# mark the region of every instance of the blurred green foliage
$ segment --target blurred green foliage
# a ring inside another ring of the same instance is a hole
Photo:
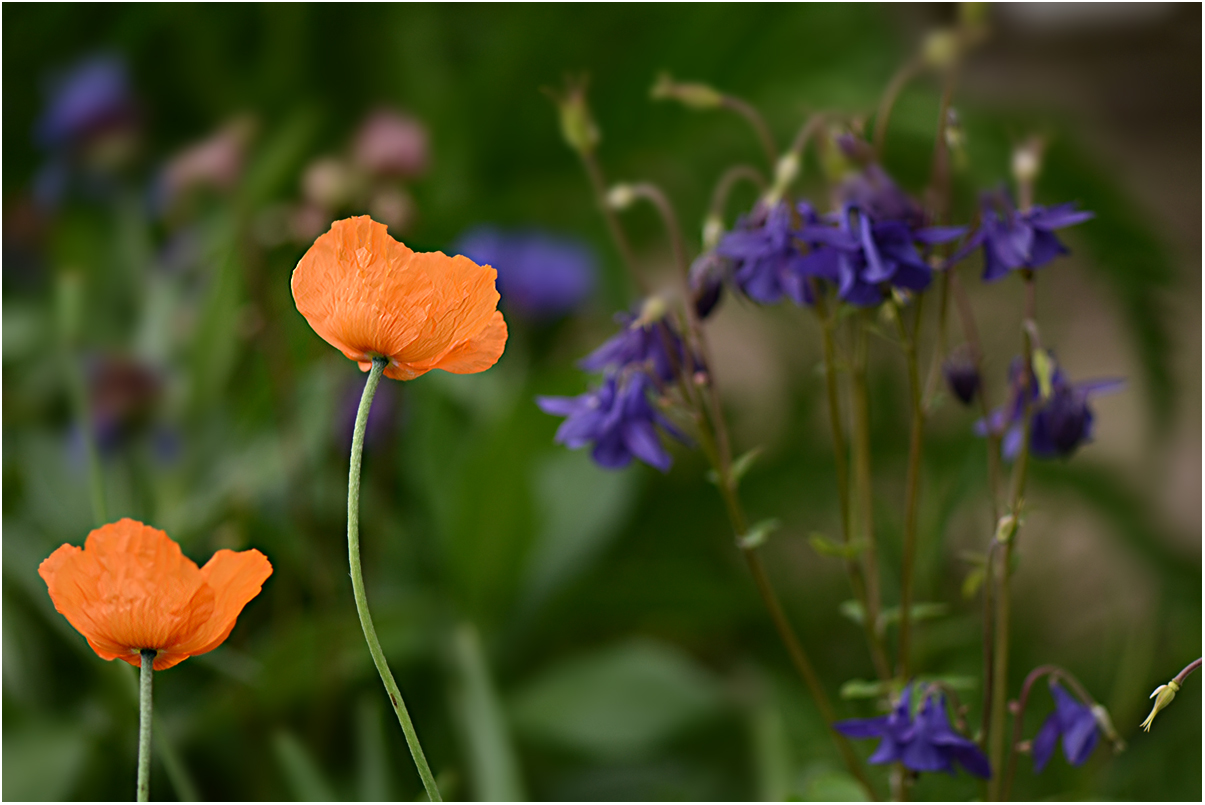
[[[457,799],[845,799],[858,795],[761,610],[699,456],[679,448],[669,476],[640,467],[613,474],[551,444],[557,422],[534,407],[533,394],[579,393],[584,380],[572,364],[609,332],[609,313],[630,303],[627,284],[575,158],[560,141],[553,108],[537,89],[559,84],[565,71],[588,70],[604,165],[614,179],[653,179],[667,188],[685,222],[700,221],[713,181],[727,164],[760,158],[740,119],[648,102],[648,90],[659,69],[712,84],[757,103],[783,143],[811,108],[866,112],[910,47],[885,9],[867,5],[701,6],[9,6],[4,10],[6,251],[4,281],[3,670],[5,799],[126,799],[132,794],[136,724],[132,668],[99,660],[53,608],[35,568],[61,542],[80,543],[94,522],[66,377],[92,355],[132,353],[162,369],[151,423],[102,455],[108,513],[162,526],[200,563],[219,547],[262,549],[276,570],[224,646],[158,677],[153,799],[410,799],[422,791],[361,638],[346,577],[344,504],[350,411],[364,376],[311,331],[292,306],[287,278],[306,244],[258,242],[255,223],[270,205],[294,200],[306,164],[343,146],[366,111],[381,103],[407,108],[430,127],[433,169],[409,186],[419,214],[405,240],[415,249],[443,249],[473,223],[536,224],[583,235],[607,258],[602,293],[581,316],[541,330],[513,320],[509,349],[495,369],[475,377],[434,374],[392,389],[390,426],[366,448],[361,522],[369,595],[381,637],[446,797]],[[1014,677],[1042,661],[1070,667],[1111,710],[1131,749],[1114,759],[1102,749],[1080,770],[1057,761],[1036,781],[1021,762],[1020,797],[1196,799],[1200,797],[1200,679],[1190,680],[1150,736],[1135,734],[1147,691],[1200,652],[1200,560],[1123,471],[1080,458],[1033,473],[1042,504],[1091,509],[1097,540],[1156,580],[1155,618],[1062,642],[1057,624],[1017,620]],[[785,376],[790,415],[742,485],[752,517],[783,520],[767,546],[774,578],[833,695],[844,681],[873,675],[856,627],[837,613],[848,593],[837,561],[808,549],[806,535],[836,526],[831,459],[817,374],[794,370]],[[74,200],[43,222],[32,257],[12,258],[6,211],[26,193],[42,158],[28,135],[44,99],[38,78],[97,50],[125,57],[145,115],[142,156],[107,203]],[[1172,412],[1176,386],[1160,299],[1175,279],[1163,247],[1113,179],[1076,148],[1076,133],[1045,117],[1059,132],[1039,200],[1078,199],[1100,219],[1072,235],[1118,300],[1145,374],[1134,380],[1156,424]],[[988,534],[983,444],[970,435],[971,418],[946,406],[926,450],[917,600],[950,602],[950,612],[918,627],[917,665],[927,673],[979,678],[978,608],[959,593],[967,567],[946,543],[954,531]],[[158,163],[236,114],[251,111],[261,129],[236,189],[197,208],[185,227],[198,249],[191,269],[167,271],[164,250],[183,227],[151,218],[143,201]],[[896,600],[902,471],[908,441],[897,371],[885,371],[871,392],[885,600]],[[1006,179],[1010,135],[1027,120],[976,106],[972,97],[963,110],[974,167],[956,183],[956,202],[967,211],[977,189]],[[893,121],[886,162],[915,191],[927,175],[937,94],[922,81],[903,95]],[[86,298],[79,350],[63,349],[54,316],[53,296],[66,268],[83,276]],[[980,797],[974,781],[924,775],[916,799]],[[651,214],[625,218],[642,253],[659,254],[661,235]],[[815,323],[791,310],[766,311],[773,325],[815,342]],[[1021,561],[1038,562],[1057,533],[1033,534]],[[872,715],[874,701],[838,702],[844,716]],[[883,367],[895,360],[886,345],[875,345]]]

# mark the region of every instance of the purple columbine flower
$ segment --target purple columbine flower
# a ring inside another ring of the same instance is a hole
[[[955,240],[966,231],[960,227],[931,227],[914,229],[901,220],[876,221],[863,210],[848,204],[836,218],[838,227],[814,224],[802,227],[798,237],[815,245],[802,269],[812,275],[835,279],[840,297],[850,304],[864,307],[877,305],[884,300],[887,286],[916,291],[924,290],[932,280],[932,269],[916,250],[916,243],[931,245]]]
[[[749,299],[762,304],[774,304],[786,296],[800,306],[811,303],[811,295],[808,287],[805,257],[797,241],[797,228],[793,220],[792,210],[786,202],[780,202],[768,210],[760,203],[748,214],[739,218],[733,230],[724,235],[717,246],[716,253],[733,261],[733,282]],[[810,205],[801,202],[795,210],[804,222],[811,222],[817,219]]]
[[[870,163],[865,167],[842,180],[838,193],[843,204],[855,206],[864,211],[876,221],[900,221],[913,228],[923,228],[926,216],[920,206],[894,182],[891,178],[878,164]]]
[[[639,367],[647,371],[661,383],[671,384],[677,381],[679,368],[686,368],[688,375],[703,368],[702,361],[695,357],[688,362],[686,344],[666,316],[638,316],[621,311],[614,318],[623,328],[579,363],[580,367],[588,371],[618,371],[627,367]]]
[[[627,466],[634,457],[663,472],[668,472],[673,460],[660,441],[658,427],[681,441],[687,441],[649,402],[648,394],[652,389],[652,382],[645,373],[637,371],[607,375],[602,385],[576,397],[536,397],[537,404],[545,413],[567,417],[557,430],[555,441],[573,450],[593,443],[592,459],[606,469],[619,469]]]
[[[1056,708],[1046,719],[1033,740],[1032,749],[1034,772],[1040,773],[1052,757],[1055,746],[1061,736],[1064,755],[1068,763],[1074,766],[1082,765],[1088,758],[1098,743],[1100,735],[1096,719],[1090,707],[1080,702],[1068,693],[1056,682],[1051,682],[1050,689]]]
[[[878,737],[882,741],[868,760],[871,764],[902,763],[905,767],[918,772],[932,772],[943,771],[953,775],[956,763],[978,777],[991,778],[990,763],[975,743],[952,729],[947,718],[944,695],[938,692],[929,691],[915,719],[911,716],[911,697],[913,686],[908,685],[890,715],[867,719],[851,719],[835,723],[833,728],[847,736],[856,739]]]
[[[460,237],[455,250],[480,264],[488,264],[498,271],[497,286],[504,305],[522,317],[535,321],[545,321],[558,318],[573,312],[586,300],[594,289],[597,271],[595,256],[585,244],[576,240],[535,231],[505,232],[489,226],[477,227]]]
[[[35,139],[43,148],[53,151],[71,149],[82,145],[98,133],[132,124],[136,117],[136,107],[130,92],[125,65],[117,56],[100,55],[85,59],[49,83],[48,103],[35,128]]]
[[[1043,401],[1037,378],[1031,373],[1028,385],[1030,403],[1037,406],[1033,413],[1029,449],[1034,456],[1044,458],[1070,457],[1083,443],[1091,441],[1094,416],[1088,404],[1090,397],[1120,390],[1125,382],[1119,379],[1100,379],[1072,384],[1058,367],[1052,371],[1049,396]],[[981,420],[974,425],[976,433],[984,437],[989,431],[1002,436],[1002,455],[1010,461],[1019,453],[1024,431],[1025,395],[1022,377],[1025,369],[1019,356],[1010,365],[1010,397],[1006,405],[992,412],[986,421]]]
[[[1055,237],[1054,230],[1084,222],[1093,218],[1094,212],[1075,210],[1075,203],[1065,203],[1049,208],[1037,205],[1025,211],[1016,210],[1009,196],[1002,192],[987,196],[983,203],[982,221],[979,228],[965,244],[950,259],[951,265],[979,247],[983,246],[984,266],[983,280],[989,282],[999,280],[1012,270],[1030,270],[1040,268],[1062,254],[1068,254],[1069,250]]]

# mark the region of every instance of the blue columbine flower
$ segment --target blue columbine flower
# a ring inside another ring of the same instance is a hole
[[[1093,212],[1076,210],[1074,203],[1067,203],[1048,208],[1036,205],[1025,211],[1016,210],[1010,198],[1004,192],[986,196],[983,205],[982,221],[978,230],[951,258],[950,263],[957,262],[979,246],[983,246],[984,264],[983,280],[990,282],[998,280],[1013,270],[1030,270],[1040,268],[1058,256],[1070,252],[1054,235],[1054,230],[1084,222],[1094,217]]]
[[[691,300],[695,307],[696,314],[700,320],[708,318],[721,300],[724,282],[729,275],[731,267],[728,259],[714,251],[705,251],[693,261],[689,273],[689,283],[691,294]]]
[[[688,375],[702,368],[702,362],[696,357],[687,364],[687,351],[682,339],[666,316],[653,314],[637,316],[621,311],[614,318],[623,328],[580,362],[579,366],[588,371],[616,371],[631,366],[638,366],[649,372],[660,382],[670,384],[678,380],[678,368],[685,368]],[[655,299],[645,303],[645,308],[659,304]]]
[[[457,242],[456,251],[481,264],[488,264],[498,271],[497,286],[503,305],[520,316],[535,321],[546,321],[564,316],[576,310],[589,296],[594,289],[597,273],[595,256],[585,244],[577,240],[536,231],[506,232],[484,225],[465,233]]]
[[[1090,707],[1080,702],[1068,693],[1056,682],[1051,682],[1050,689],[1056,708],[1046,719],[1033,740],[1032,747],[1034,771],[1040,773],[1052,757],[1055,745],[1061,736],[1064,755],[1068,763],[1074,766],[1082,765],[1088,758],[1098,743],[1100,735],[1096,719]]]
[[[1125,382],[1119,379],[1100,379],[1072,384],[1057,366],[1051,374],[1049,396],[1043,399],[1036,377],[1031,373],[1028,385],[1030,403],[1037,406],[1033,413],[1030,438],[1030,452],[1035,456],[1043,458],[1069,457],[1083,444],[1091,440],[1094,416],[1088,402],[1091,397],[1120,390]],[[986,421],[981,420],[975,424],[976,433],[982,436],[990,431],[1002,437],[1002,455],[1011,461],[1019,452],[1022,440],[1025,409],[1022,359],[1014,358],[1010,368],[1010,401],[1003,407],[993,411]]]
[[[763,304],[774,304],[786,296],[799,305],[809,304],[811,299],[805,255],[800,249],[797,230],[791,207],[785,202],[780,202],[771,208],[758,204],[751,213],[739,218],[733,230],[723,236],[716,248],[717,254],[731,259],[734,264],[732,278],[737,287],[753,301]],[[803,222],[809,223],[818,220],[809,204],[800,202],[795,209]]]
[[[644,372],[632,371],[607,375],[602,385],[577,397],[536,397],[537,403],[545,413],[567,417],[558,429],[554,440],[573,450],[593,443],[592,459],[604,468],[615,469],[626,467],[634,457],[666,473],[673,461],[658,437],[658,427],[681,441],[687,441],[649,402],[648,394],[652,389],[652,382]]]
[[[928,692],[918,714],[913,718],[911,714],[911,697],[913,686],[909,685],[903,692],[890,715],[867,719],[852,719],[834,723],[833,728],[851,738],[881,738],[880,745],[867,761],[872,764],[902,763],[905,767],[918,772],[932,772],[943,771],[953,775],[955,762],[974,775],[984,778],[991,777],[990,763],[976,744],[951,728],[946,714],[944,694],[932,691]]]
[[[876,221],[862,209],[847,204],[837,216],[837,227],[814,224],[802,227],[798,237],[814,245],[808,260],[800,269],[812,275],[835,279],[840,297],[848,303],[863,307],[876,305],[883,301],[888,286],[915,291],[924,290],[932,280],[932,269],[917,251],[916,243],[931,245],[955,240],[966,231],[960,227],[937,227],[913,228],[901,220]]]

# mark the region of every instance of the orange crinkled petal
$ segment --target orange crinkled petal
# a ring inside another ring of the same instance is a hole
[[[205,571],[197,567],[164,532],[127,518],[91,531],[83,548],[63,544],[38,566],[56,608],[86,639],[95,652],[104,659],[120,659],[139,666],[141,649],[156,649],[155,670],[163,670],[198,652],[199,638],[208,634],[211,622],[224,618],[229,607],[227,591],[213,588]],[[204,650],[215,648],[220,639]]]
[[[483,371],[495,363],[505,345],[506,329],[497,310],[496,271],[461,256],[450,257],[439,252],[416,253],[389,237],[385,226],[365,216],[334,222],[330,231],[320,237],[293,270],[292,285],[296,306],[318,334],[367,371],[374,355],[389,357],[388,377],[409,380],[437,367],[460,373]]]

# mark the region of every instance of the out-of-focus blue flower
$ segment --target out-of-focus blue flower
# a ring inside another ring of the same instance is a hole
[[[148,424],[164,383],[161,375],[150,367],[138,361],[126,357],[106,356],[90,360],[86,370],[90,406],[97,445],[102,452],[109,453],[118,450],[123,443]]]
[[[625,468],[634,457],[663,472],[667,472],[673,460],[660,442],[658,427],[681,441],[687,441],[649,402],[648,394],[652,389],[652,382],[644,372],[634,371],[607,375],[602,385],[577,397],[536,397],[537,403],[545,413],[567,417],[558,429],[554,440],[573,450],[593,443],[592,457],[600,466],[610,469]]]
[[[946,772],[953,775],[955,762],[974,775],[984,778],[991,777],[990,763],[974,742],[954,731],[948,722],[944,696],[939,692],[928,693],[915,720],[911,714],[912,685],[905,689],[890,715],[867,719],[852,719],[835,723],[834,728],[846,736],[858,739],[877,737],[882,740],[867,762],[874,764],[902,763],[905,767],[918,772]]]
[[[799,305],[810,304],[811,294],[807,279],[818,264],[806,262],[797,242],[798,233],[789,204],[781,202],[767,210],[761,203],[749,214],[739,218],[733,230],[724,235],[717,246],[716,253],[734,261],[733,282],[747,297],[761,304],[774,304],[786,296]],[[795,209],[804,223],[816,222],[817,218],[811,207],[802,201]]]
[[[803,268],[815,276],[829,277],[834,272],[840,297],[848,303],[859,306],[873,306],[884,300],[887,286],[916,291],[924,290],[932,280],[932,269],[916,250],[916,243],[937,244],[954,240],[966,231],[962,227],[931,227],[914,229],[901,220],[876,221],[863,210],[848,204],[837,217],[837,227],[815,224],[803,227],[798,234],[800,238],[818,245],[809,256],[809,263]]]
[[[983,436],[990,432],[1002,436],[1002,454],[1010,461],[1019,453],[1024,432],[1025,390],[1027,386],[1031,404],[1038,406],[1033,412],[1029,449],[1034,456],[1045,458],[1068,457],[1081,445],[1091,440],[1094,416],[1088,404],[1090,397],[1120,390],[1125,382],[1119,379],[1100,379],[1072,384],[1060,368],[1054,367],[1050,380],[1050,394],[1043,400],[1039,382],[1031,371],[1029,384],[1023,384],[1024,364],[1018,356],[1010,366],[1010,396],[1006,405],[992,412],[986,421],[981,420],[975,424],[976,433]]]
[[[671,384],[677,381],[679,368],[686,369],[688,376],[704,366],[697,357],[688,362],[687,348],[667,316],[643,314],[638,317],[628,312],[620,312],[614,317],[621,326],[620,331],[579,362],[579,366],[588,371],[618,371],[627,367],[639,367],[663,383]],[[655,299],[644,306],[658,304]]]
[[[1058,256],[1070,252],[1054,235],[1054,230],[1084,222],[1094,217],[1093,212],[1076,210],[1074,203],[1067,203],[1048,208],[1036,205],[1025,211],[1016,210],[1005,192],[987,196],[983,204],[982,221],[978,230],[950,259],[951,264],[960,260],[979,246],[983,247],[984,267],[983,280],[990,282],[998,280],[1013,270],[1040,268]]]
[[[45,149],[54,151],[79,147],[96,135],[110,129],[131,124],[136,118],[136,107],[130,92],[124,63],[114,55],[99,55],[83,60],[50,82],[47,107],[35,126],[35,139]]]
[[[870,163],[861,170],[848,175],[841,183],[838,189],[838,195],[844,205],[852,205],[864,211],[876,222],[900,221],[913,228],[923,228],[925,221],[924,212],[918,204],[894,182],[891,178],[878,164]]]
[[[1052,756],[1056,744],[1061,736],[1064,755],[1068,763],[1074,766],[1082,765],[1088,758],[1098,743],[1100,735],[1096,719],[1090,707],[1080,702],[1068,693],[1056,682],[1051,682],[1050,689],[1056,708],[1046,719],[1033,740],[1032,749],[1034,772],[1039,773],[1044,769]]]
[[[503,304],[520,316],[537,321],[554,319],[571,313],[585,301],[594,289],[596,277],[596,259],[591,250],[584,244],[576,240],[535,231],[507,232],[488,226],[482,226],[465,233],[457,242],[455,250],[480,264],[488,264],[498,271],[497,285]]]

